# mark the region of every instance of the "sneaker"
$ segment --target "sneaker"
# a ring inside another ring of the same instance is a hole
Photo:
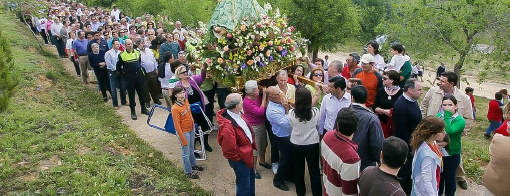
[[[259,162],[259,166],[263,167],[267,169],[271,169],[272,166],[270,164],[266,163]]]
[[[261,175],[257,172],[255,174],[255,179],[261,179]]]
[[[199,178],[198,174],[194,173],[188,173],[190,174],[186,174],[192,179],[199,179]]]
[[[205,169],[203,167],[196,165],[198,166],[194,166],[193,165],[192,170],[200,171],[203,171]]]
[[[289,190],[288,186],[284,183],[282,183],[278,185],[275,185],[275,187],[281,190],[285,191],[289,191]]]
[[[489,134],[484,133],[484,137],[487,139],[490,139],[491,137],[491,135]]]
[[[272,163],[272,169],[274,174],[277,174],[279,164],[277,163]]]

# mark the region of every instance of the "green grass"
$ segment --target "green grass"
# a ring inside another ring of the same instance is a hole
[[[471,179],[478,184],[482,184],[482,177],[485,171],[485,166],[489,163],[490,159],[489,150],[490,140],[485,139],[483,135],[489,123],[486,116],[488,109],[488,104],[490,100],[484,97],[475,96],[476,119],[468,135],[462,137],[462,159],[465,171],[467,176]],[[424,93],[419,101],[421,104],[421,98],[422,100],[425,94]],[[429,88],[424,88],[424,92],[428,91]]]
[[[137,137],[134,132],[121,122],[121,118],[109,107],[104,104],[98,93],[82,85],[65,70],[59,58],[44,49],[38,49],[38,45],[28,29],[10,14],[1,10],[0,15],[0,23],[1,29],[11,42],[15,64],[15,71],[20,75],[21,82],[6,111],[0,114],[0,195],[36,194],[49,195],[63,194],[68,195],[98,195],[102,194],[127,195],[141,194],[146,195],[212,195],[191,182],[179,167],[168,160],[158,151]]]

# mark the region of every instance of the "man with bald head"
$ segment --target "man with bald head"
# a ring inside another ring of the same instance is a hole
[[[219,111],[216,116],[219,124],[218,136],[217,137],[219,145],[221,146],[224,157],[228,159],[229,164],[233,169],[236,176],[236,195],[241,196],[255,196],[255,175],[253,150],[256,150],[255,137],[252,127],[249,124],[245,117],[241,112],[243,105],[242,96],[237,93],[231,93],[226,98],[225,104],[226,108]]]
[[[133,49],[133,42],[130,38],[125,40],[126,47],[125,51],[119,54],[118,59],[116,66],[116,71],[122,74],[126,82],[126,88],[128,92],[129,101],[129,105],[131,110],[131,116],[132,120],[137,120],[135,109],[136,104],[135,101],[135,90],[138,95],[141,108],[141,113],[147,115],[149,113],[145,107],[145,102],[143,94],[144,79],[144,75],[142,67],[140,63],[140,51]]]
[[[280,72],[279,70],[277,77],[276,76],[277,83],[276,87],[278,87],[279,91],[289,103],[294,103],[295,99],[295,93],[296,89],[293,84],[288,84],[288,75],[287,71],[283,70],[281,70]]]
[[[182,25],[180,21],[176,21],[175,24],[176,28],[173,30],[172,34],[175,33],[179,33],[180,37],[180,39],[179,37],[180,41],[183,41],[185,38],[184,34],[185,34],[189,33],[184,29],[183,30]]]
[[[269,99],[269,103],[266,110],[266,116],[272,127],[272,131],[275,136],[276,144],[280,151],[280,156],[279,163],[277,167],[277,172],[273,179],[273,185],[277,188],[286,191],[290,190],[286,184],[285,184],[284,180],[288,178],[288,176],[292,170],[291,164],[292,160],[292,154],[293,150],[292,145],[290,141],[290,137],[292,128],[288,119],[286,116],[289,110],[289,106],[288,99],[281,95],[281,91],[278,87],[282,81],[278,80],[282,74],[277,77],[278,82],[278,86],[272,86],[267,89],[266,93]]]

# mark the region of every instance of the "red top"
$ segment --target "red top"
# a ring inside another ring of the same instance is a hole
[[[342,71],[341,75],[348,80],[348,79],[352,77],[350,73],[349,67],[347,66],[345,66],[342,70]],[[361,67],[357,66],[355,70]]]
[[[288,77],[288,79],[287,83],[294,85],[295,85],[295,82],[293,78],[292,77]]]
[[[221,146],[224,157],[229,160],[236,161],[242,161],[249,167],[247,168],[253,169],[254,165],[253,160],[253,150],[256,150],[255,136],[253,130],[251,126],[243,115],[240,116],[247,124],[250,130],[253,139],[253,143],[251,143],[249,138],[246,135],[244,131],[227,112],[226,109],[221,109],[223,110],[218,111],[216,116],[219,124],[219,127],[217,135],[217,139],[220,146]]]
[[[502,111],[500,107],[500,102],[496,100],[491,100],[489,103],[489,107],[487,116],[488,120],[493,121],[499,121],[499,123],[502,119],[503,115]]]
[[[500,134],[502,134],[504,136],[510,136],[510,133],[507,132],[507,129],[508,125],[507,124],[508,120],[505,120],[501,126],[495,130],[495,133]]]
[[[474,101],[475,103],[475,99],[474,95],[470,94],[469,96],[471,101],[472,107],[475,108]]]

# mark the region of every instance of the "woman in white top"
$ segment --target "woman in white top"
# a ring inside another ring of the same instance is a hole
[[[75,68],[76,73],[79,77],[81,74],[78,59],[76,58],[75,60],[74,53],[72,47],[73,43],[76,38],[76,36],[75,32],[72,32],[72,31],[67,34],[69,34],[69,38],[66,41],[66,50],[69,57]]]
[[[375,68],[379,71],[381,71],[385,69],[386,64],[383,57],[380,54],[379,48],[379,44],[378,43],[374,41],[370,41],[366,46],[367,46],[367,52],[372,55],[374,56],[375,62]]]
[[[320,110],[315,107],[311,107],[316,105],[318,101],[318,95],[313,96],[309,90],[303,87],[298,87],[296,90],[296,100],[295,109],[291,109],[288,114],[289,121],[292,127],[292,130],[290,140],[292,144],[294,144],[295,151],[294,156],[294,179],[297,195],[305,195],[306,189],[304,179],[305,163],[305,159],[308,166],[312,192],[314,196],[322,195],[322,189],[319,165],[320,152],[319,147],[319,135],[317,129],[317,125],[320,114]]]

